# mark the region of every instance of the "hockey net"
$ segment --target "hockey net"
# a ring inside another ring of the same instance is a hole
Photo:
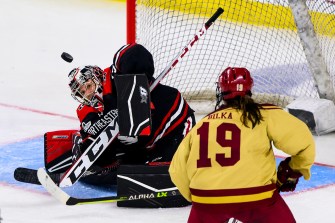
[[[253,96],[259,103],[271,103],[284,107],[294,99],[301,96],[315,98],[320,98],[319,90],[315,81],[315,76],[311,70],[299,34],[288,0],[197,0],[128,0],[127,5],[128,18],[127,41],[140,43],[146,47],[153,55],[155,62],[155,76],[157,76],[203,25],[206,20],[221,6],[225,11],[203,37],[161,83],[179,88],[186,100],[193,104],[192,108],[199,112],[208,112],[214,110],[216,82],[219,75],[227,66],[245,67],[249,69],[254,79]],[[312,21],[326,69],[333,89],[335,85],[335,67],[334,63],[335,53],[335,6],[331,0],[307,0],[306,4]]]

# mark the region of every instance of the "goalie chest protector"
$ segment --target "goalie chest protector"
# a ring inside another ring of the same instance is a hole
[[[120,75],[116,75],[114,77],[117,93],[118,122],[119,126],[119,131],[121,136],[129,136],[150,135],[151,131],[151,122],[150,99],[150,92],[147,78],[145,74],[124,74]]]
[[[158,166],[138,165],[121,165],[117,171],[117,192],[118,196],[126,195],[127,196],[131,195],[135,196],[139,194],[144,194],[153,192],[148,188],[162,189],[175,187],[170,178],[168,171],[169,165]],[[165,208],[182,207],[187,206],[191,204],[181,195],[177,195],[168,197],[138,200],[128,201],[123,201],[117,202],[117,207],[126,207],[149,208]]]

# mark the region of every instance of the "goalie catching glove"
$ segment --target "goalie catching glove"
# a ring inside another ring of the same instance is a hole
[[[277,176],[277,186],[279,190],[280,191],[285,192],[294,191],[298,183],[299,179],[302,175],[302,174],[291,169],[291,168],[289,165],[289,163],[291,159],[291,157],[289,157],[282,161],[281,161],[278,167]]]

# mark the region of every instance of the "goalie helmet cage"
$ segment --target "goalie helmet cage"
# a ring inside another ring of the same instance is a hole
[[[254,79],[253,95],[257,102],[264,103],[271,103],[284,107],[298,97],[323,98],[334,100],[335,70],[335,8],[333,0],[230,0],[127,0],[127,43],[137,42],[145,46],[153,55],[155,62],[155,77],[160,73],[176,53],[194,34],[218,7],[222,7],[224,12],[205,36],[191,51],[162,83],[178,88],[186,99],[197,112],[209,112],[214,110],[216,82],[220,73],[228,66],[245,67],[249,69]]]

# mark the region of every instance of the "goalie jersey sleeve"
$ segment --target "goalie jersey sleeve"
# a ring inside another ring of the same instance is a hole
[[[200,203],[224,203],[251,202],[272,197],[276,187],[276,164],[272,146],[272,142],[276,147],[292,156],[291,168],[302,173],[305,179],[310,179],[310,169],[315,159],[315,146],[313,138],[307,126],[301,121],[280,108],[275,106],[263,106],[261,112],[264,120],[253,128],[248,128],[241,124],[239,112],[231,108],[224,108],[208,115],[196,124],[187,136],[183,140],[173,158],[169,171],[172,180],[187,200]]]
[[[144,143],[147,149],[151,150],[158,144],[164,143],[177,138],[181,141],[189,130],[193,127],[194,123],[188,122],[189,117],[194,117],[194,112],[188,104],[184,99],[181,94],[178,90],[172,87],[160,84],[151,92],[151,98],[152,106],[151,110],[152,122],[152,129],[151,133],[149,137],[142,137]]]

